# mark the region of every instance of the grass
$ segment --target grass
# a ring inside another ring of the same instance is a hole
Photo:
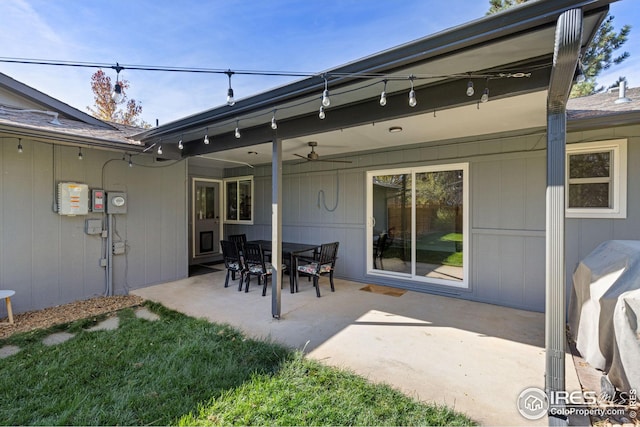
[[[375,385],[352,373],[319,364],[281,346],[267,341],[249,339],[229,325],[214,324],[177,313],[156,304],[148,304],[149,308],[161,315],[161,321],[152,321],[136,318],[132,309],[120,310],[120,327],[113,331],[88,332],[83,329],[95,321],[91,319],[55,328],[75,332],[75,338],[53,347],[45,347],[40,340],[51,330],[20,334],[0,341],[0,346],[7,344],[19,345],[23,351],[0,361],[0,388],[3,392],[0,401],[0,424],[7,425],[335,425],[473,425],[471,420],[446,408],[418,402],[385,385]]]

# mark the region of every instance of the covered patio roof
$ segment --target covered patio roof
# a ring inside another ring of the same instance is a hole
[[[134,136],[146,146],[162,143],[164,157],[175,159],[196,156],[212,159],[206,165],[228,167],[242,163],[257,164],[270,163],[272,159],[270,142],[277,138],[283,142],[283,161],[300,160],[294,154],[306,154],[308,141],[318,141],[318,151],[325,157],[407,144],[523,129],[546,127],[546,97],[553,58],[556,20],[567,9],[581,8],[584,14],[582,51],[586,48],[608,10],[608,4],[616,0],[540,0],[527,3],[405,44],[237,101],[234,106],[222,105],[146,131]],[[326,110],[326,119],[322,120],[317,116],[326,79],[332,103]],[[408,105],[408,94],[413,80],[418,104],[413,108]],[[381,107],[378,101],[384,85],[387,79],[387,106]],[[475,93],[471,98],[465,94],[468,80],[474,81]],[[489,103],[479,103],[485,86],[489,89]],[[402,133],[388,133],[388,127],[402,126]],[[274,113],[278,126],[275,131],[270,126]],[[234,136],[236,125],[241,130],[241,139]],[[211,141],[207,146],[202,142],[205,132]],[[181,139],[184,150],[177,148]]]

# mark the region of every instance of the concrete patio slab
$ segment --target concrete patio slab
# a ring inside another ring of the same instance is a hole
[[[387,383],[418,399],[448,405],[485,425],[547,425],[547,418],[529,422],[519,414],[516,405],[519,393],[530,387],[544,387],[544,314],[408,291],[400,296],[361,290],[366,284],[335,279],[336,292],[330,292],[326,278],[321,280],[322,298],[317,298],[311,284],[302,279],[299,293],[291,294],[288,288],[288,277],[282,293],[282,319],[273,319],[271,315],[271,288],[263,298],[259,287],[252,287],[249,293],[237,292],[237,280],[224,289],[225,272],[217,272],[136,290],[132,293],[188,315],[235,326],[250,336],[272,339],[293,348],[304,350],[307,356],[331,365],[351,370],[373,381]],[[569,354],[567,360],[567,390],[579,390],[580,386]]]

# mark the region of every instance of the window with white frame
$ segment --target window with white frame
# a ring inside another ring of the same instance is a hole
[[[626,184],[627,140],[623,139],[574,144],[567,145],[566,152],[566,216],[570,218],[626,218]]]
[[[253,176],[228,178],[224,180],[225,189],[224,196],[224,223],[230,223],[253,224]]]

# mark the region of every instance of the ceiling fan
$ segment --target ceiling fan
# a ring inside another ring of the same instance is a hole
[[[307,161],[320,161],[331,162],[348,163],[352,163],[351,161],[343,160],[335,160],[331,159],[325,160],[320,159],[320,158],[317,152],[316,153],[314,148],[319,144],[315,141],[311,141],[307,143],[311,148],[311,152],[306,155],[308,156],[304,156],[297,154],[293,154],[296,156],[306,160]]]

